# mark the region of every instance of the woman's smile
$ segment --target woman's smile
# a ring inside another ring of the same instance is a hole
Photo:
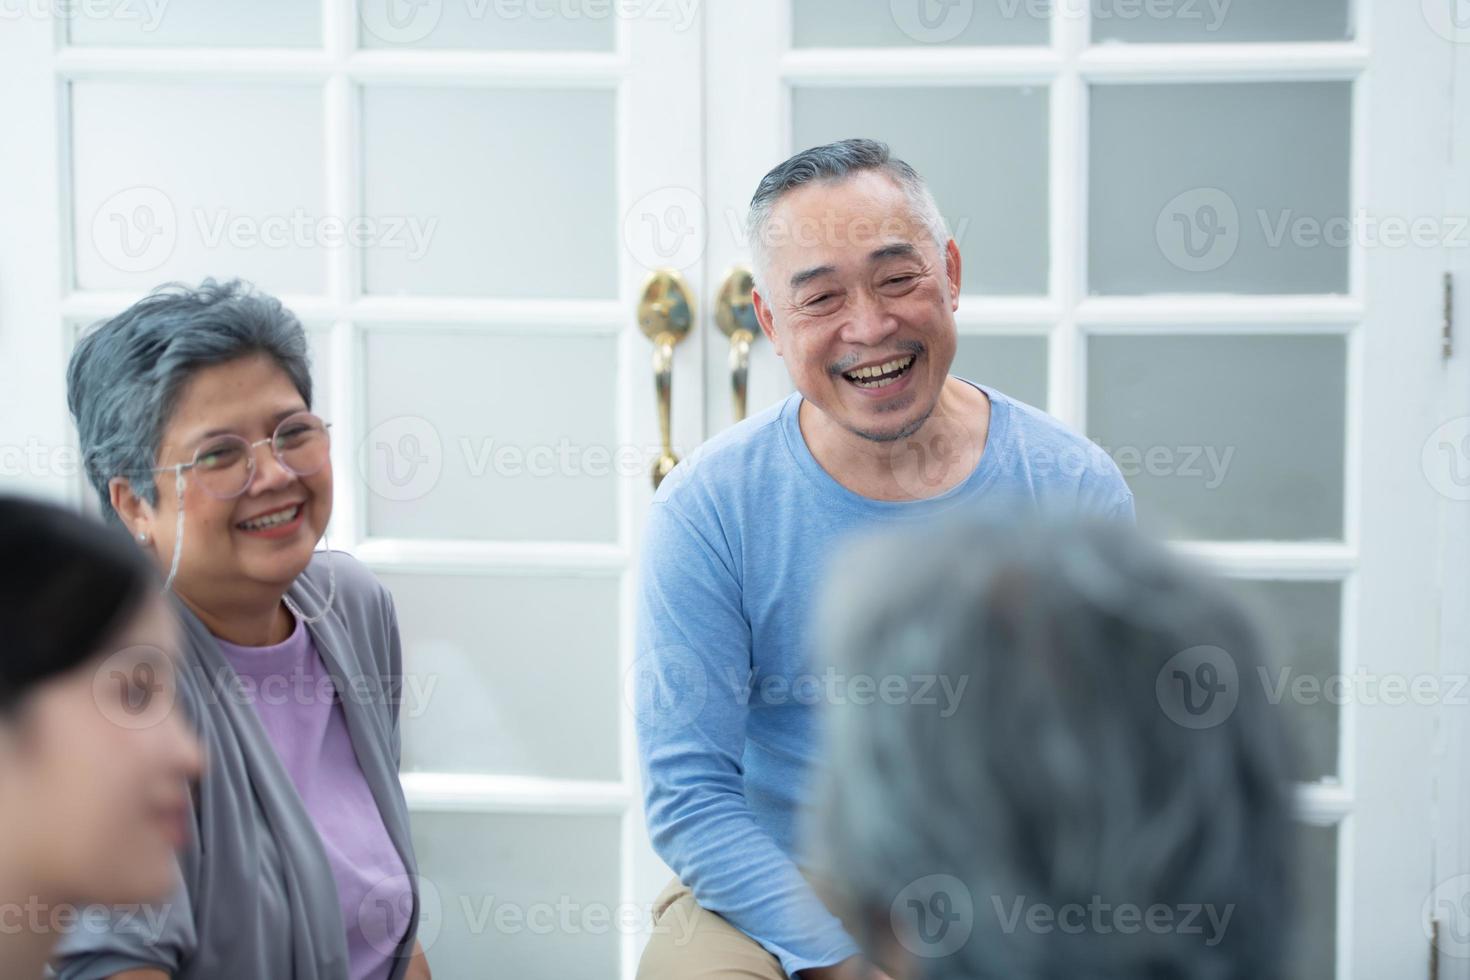
[[[238,522],[234,525],[237,530],[252,537],[267,539],[277,539],[291,537],[301,529],[306,508],[304,500],[275,507]]]

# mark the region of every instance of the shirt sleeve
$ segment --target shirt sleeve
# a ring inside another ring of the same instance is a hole
[[[101,980],[129,970],[148,969],[160,970],[170,976],[176,975],[198,947],[188,889],[180,878],[173,895],[165,902],[157,904],[113,906],[94,905],[79,909],[76,921],[70,925],[58,943],[48,975],[63,980]]]
[[[706,535],[668,502],[653,504],[645,540],[639,589],[634,697],[648,829],[654,848],[691,891],[702,908],[718,913],[777,957],[786,973],[835,964],[859,952],[856,945],[818,898],[793,861],[757,823],[745,799],[742,761],[748,707],[722,678],[747,675],[751,668],[751,629],[743,611],[739,581],[719,530]]]
[[[1108,519],[1123,522],[1132,525],[1136,523],[1136,518],[1133,493],[1125,491],[1121,497],[1112,507],[1107,514]]]

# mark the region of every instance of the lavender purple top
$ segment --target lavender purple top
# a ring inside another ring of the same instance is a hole
[[[388,980],[403,980],[416,942],[421,909],[409,814],[398,772],[401,753],[400,712],[403,696],[403,650],[392,595],[363,564],[345,552],[317,552],[287,592],[296,606],[324,615],[306,627],[319,659],[303,657],[327,687],[318,714],[321,736],[300,744],[336,744],[340,764],[317,752],[317,772],[360,773],[407,874],[384,878],[346,917],[328,846],[344,855],[337,826],[325,822],[313,781],[289,770],[248,690],[257,683],[238,674],[207,627],[182,599],[172,598],[185,638],[176,680],[176,708],[197,732],[209,762],[189,801],[189,834],[178,858],[178,886],[166,902],[117,909],[97,921],[90,917],[60,937],[54,967],[57,980],[104,980],[129,970],[152,969],[176,980],[341,980],[354,976],[346,926],[358,924],[371,947],[386,956],[395,935],[401,935]],[[371,801],[359,790],[337,800],[337,808],[371,816]],[[332,715],[345,720],[357,766],[340,738],[324,737]],[[274,682],[263,689],[275,700],[292,689]],[[363,848],[365,860],[383,862],[379,844]],[[406,924],[392,911],[410,905]]]
[[[393,967],[393,954],[408,927],[414,902],[404,866],[392,842],[353,747],[340,699],[305,624],[298,617],[292,634],[280,644],[249,648],[218,640],[220,651],[238,674],[268,736],[321,837],[336,885],[346,931],[351,980],[387,980]]]

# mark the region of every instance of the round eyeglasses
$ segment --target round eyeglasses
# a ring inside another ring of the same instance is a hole
[[[329,425],[310,412],[300,412],[283,419],[270,437],[252,443],[235,434],[221,434],[205,440],[196,451],[191,462],[155,468],[155,471],[176,471],[181,478],[184,470],[192,470],[195,479],[206,492],[218,499],[231,499],[245,493],[253,481],[256,471],[255,448],[268,443],[271,453],[283,469],[297,477],[307,477],[319,472],[327,463],[330,450]]]

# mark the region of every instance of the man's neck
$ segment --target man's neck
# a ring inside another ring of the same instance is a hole
[[[986,394],[968,383],[949,377],[932,412],[916,432],[899,440],[879,441],[863,437],[838,424],[810,402],[802,400],[798,420],[803,439],[819,465],[841,485],[862,496],[875,500],[900,501],[923,499],[944,494],[971,476],[982,457],[989,431],[990,402]]]

